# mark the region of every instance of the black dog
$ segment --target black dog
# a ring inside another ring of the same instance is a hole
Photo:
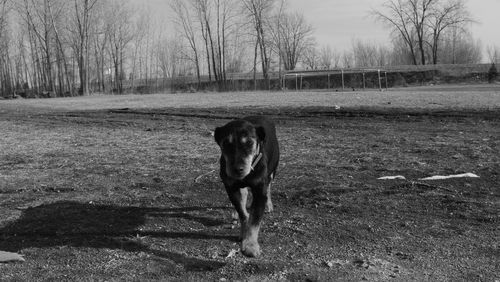
[[[244,255],[254,257],[260,255],[260,248],[258,242],[258,235],[262,218],[266,209],[271,212],[273,208],[270,193],[270,185],[275,175],[279,160],[279,149],[275,127],[272,121],[264,117],[254,116],[232,121],[222,127],[216,128],[214,135],[216,141],[220,147],[222,152],[220,160],[220,176],[224,184],[229,197],[239,216],[241,227],[241,250]],[[247,197],[248,193],[247,186],[251,189],[253,199],[249,213],[246,208]]]

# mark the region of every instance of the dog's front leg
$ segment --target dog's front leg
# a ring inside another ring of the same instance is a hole
[[[258,243],[258,239],[261,222],[265,211],[266,205],[268,201],[267,184],[263,183],[255,187],[251,187],[253,199],[251,208],[251,212],[246,226],[242,225],[243,231],[243,238],[241,248],[244,255],[251,257],[256,257],[260,255],[260,247]]]
[[[240,230],[241,234],[240,235],[240,239],[243,239],[244,237],[245,226],[248,224],[249,214],[246,208],[248,192],[248,188],[233,188],[226,185],[226,190],[228,194],[230,200],[233,205],[234,206],[240,220],[240,224],[241,228]]]

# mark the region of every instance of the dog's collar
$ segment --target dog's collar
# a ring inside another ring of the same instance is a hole
[[[263,155],[260,149],[260,144],[258,148],[259,153],[255,158],[253,162],[252,161],[251,170],[253,171],[256,166],[260,161],[261,160]]]

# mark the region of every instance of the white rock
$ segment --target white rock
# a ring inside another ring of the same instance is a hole
[[[418,179],[421,180],[444,180],[454,178],[479,178],[479,176],[475,174],[471,173],[463,173],[465,174],[460,174],[443,176],[439,175],[424,178]]]
[[[403,176],[401,175],[398,175],[394,176],[386,176],[378,178],[378,180],[405,180],[407,179]]]

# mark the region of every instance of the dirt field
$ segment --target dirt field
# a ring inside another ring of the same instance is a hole
[[[328,92],[324,91],[310,92],[243,92],[175,94],[130,95],[122,96],[106,96],[96,95],[88,97],[30,100],[12,100],[2,101],[1,113],[8,109],[16,111],[24,111],[28,109],[35,112],[46,111],[73,111],[130,108],[138,109],[163,108],[220,108],[231,109],[237,107],[263,107],[278,110],[284,107],[345,107],[350,109],[357,108],[378,108],[393,109],[406,108],[427,110],[432,109],[500,109],[500,84],[484,85],[449,85],[429,87],[391,89],[387,91],[362,91]]]
[[[267,280],[318,281],[423,281],[499,281],[500,275],[500,90],[490,86],[460,86],[380,92],[243,93],[106,96],[44,100],[0,100],[0,251],[19,252],[27,260],[22,263],[0,264],[0,281],[72,280],[159,280],[258,281]],[[278,176],[273,186],[274,212],[266,215],[260,239],[263,255],[256,259],[245,258],[238,251],[238,225],[233,224],[230,205],[218,176],[218,150],[210,131],[232,118],[248,114],[267,114],[276,120],[282,153]],[[418,180],[426,176],[470,173],[481,177],[431,181]],[[382,176],[404,175],[407,180],[376,180]]]

